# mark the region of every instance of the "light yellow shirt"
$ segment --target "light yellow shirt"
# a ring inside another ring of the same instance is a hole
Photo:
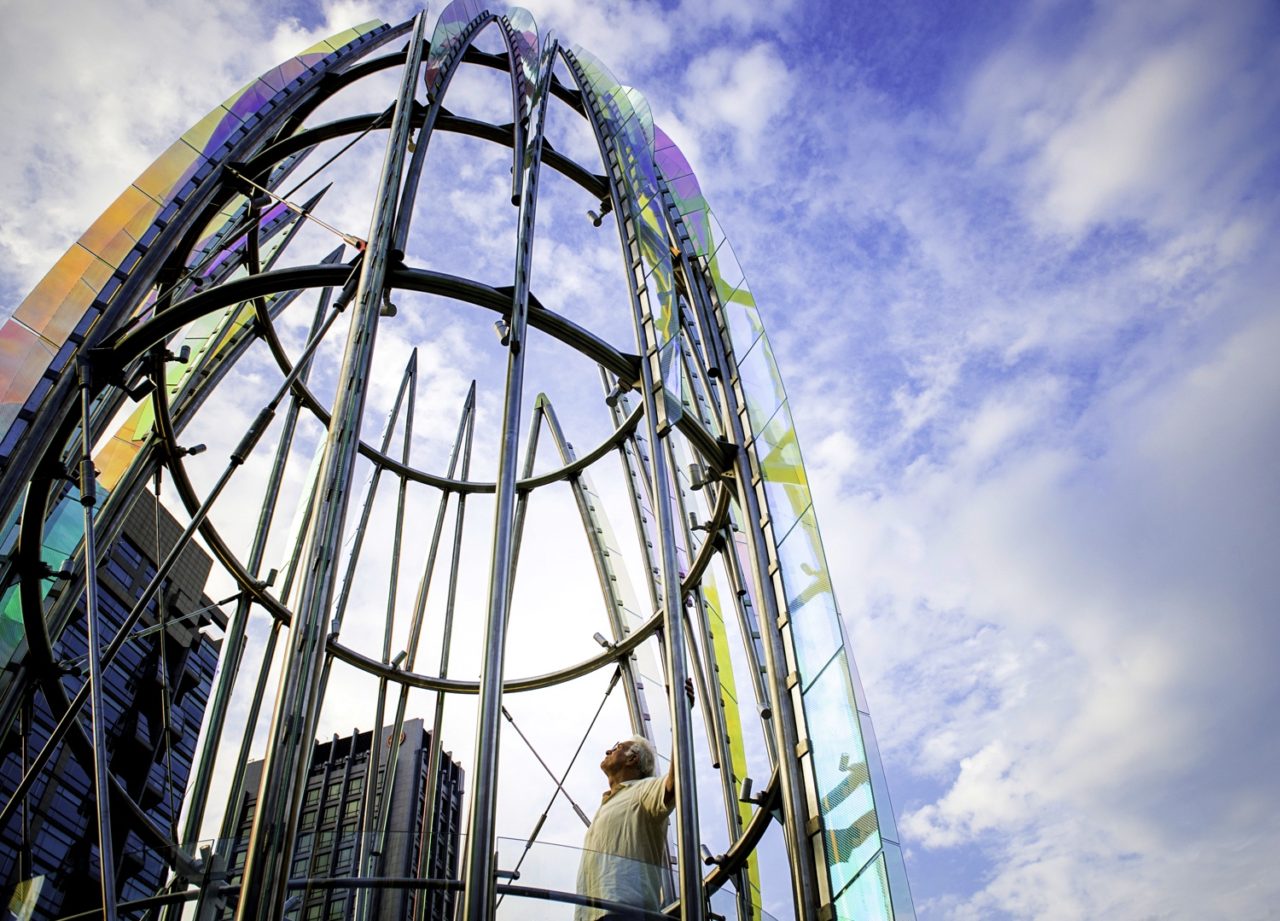
[[[667,825],[672,806],[665,803],[665,777],[652,777],[627,781],[611,794],[607,793],[585,837],[577,887],[580,894],[607,899],[634,907],[655,910],[662,906],[662,885],[668,861],[667,846]],[[594,921],[606,912],[580,905],[575,912],[575,921]]]

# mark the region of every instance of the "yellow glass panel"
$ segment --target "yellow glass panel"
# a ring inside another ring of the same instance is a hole
[[[199,153],[184,141],[180,139],[154,161],[132,185],[161,204],[167,202],[172,191],[194,171],[194,166],[201,157]]]
[[[211,111],[181,136],[191,147],[198,151],[206,151],[215,131],[231,113],[223,106],[219,106]],[[243,90],[235,95],[242,95]]]
[[[784,403],[754,441],[752,446],[756,454],[763,477],[767,503],[776,538],[782,540],[811,503],[806,474],[788,405]]]
[[[335,51],[352,41],[384,24],[382,20],[374,19],[350,29],[345,30],[320,41],[303,51],[299,56],[316,53],[326,55],[332,51]]]
[[[318,45],[327,45],[332,50],[337,50],[354,40],[385,25],[384,21],[380,19],[373,19],[354,27],[335,34],[307,50],[308,52],[319,50]]]
[[[217,232],[221,231],[235,216],[236,212],[246,203],[246,197],[242,195],[235,195],[214,217],[205,227],[195,248],[198,251],[204,248]]]
[[[96,292],[100,292],[115,270],[115,265],[99,258],[89,258],[81,276],[85,284]]]
[[[747,762],[738,696],[729,646],[729,633],[725,624],[718,588],[713,581],[707,579],[701,587],[711,628],[712,644],[721,692],[722,711],[729,743],[730,765],[722,765],[720,770],[729,770],[735,787],[746,775]],[[749,884],[753,895],[760,891],[759,857],[753,852],[748,859],[747,867]],[[744,826],[751,820],[753,810],[750,803],[740,801],[738,805],[739,817]]]
[[[324,44],[328,45],[333,50],[337,50],[359,37],[361,33],[357,29],[353,28],[338,33],[325,40]]]

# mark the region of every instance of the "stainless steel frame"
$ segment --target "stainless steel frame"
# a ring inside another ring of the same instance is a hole
[[[0,827],[19,813],[24,841],[30,829],[27,793],[63,739],[92,761],[104,916],[116,917],[112,830],[135,830],[171,867],[166,890],[133,906],[161,909],[169,921],[192,899],[202,920],[234,908],[236,921],[283,921],[288,895],[304,885],[291,871],[315,733],[338,669],[356,669],[377,683],[369,711],[375,730],[403,728],[414,692],[434,693],[424,802],[435,809],[448,695],[478,695],[463,863],[458,879],[424,879],[437,841],[432,821],[422,821],[417,879],[396,877],[383,863],[377,840],[393,832],[389,791],[376,789],[377,771],[396,772],[398,748],[370,751],[360,824],[363,844],[348,878],[312,864],[308,885],[352,892],[348,917],[370,918],[378,889],[457,892],[460,919],[487,921],[498,911],[498,894],[587,905],[591,897],[513,881],[497,863],[499,770],[512,753],[503,747],[504,696],[550,688],[615,666],[631,728],[665,748],[664,709],[674,762],[676,894],[667,915],[703,921],[718,890],[729,885],[738,921],[764,916],[747,884],[749,860],[778,820],[786,846],[785,899],[801,921],[835,917],[824,796],[809,744],[788,601],[778,579],[780,535],[773,534],[769,493],[728,302],[708,253],[653,157],[654,134],[634,91],[609,84],[590,57],[538,33],[525,11],[455,0],[428,39],[425,13],[397,27],[368,30],[291,82],[171,203],[171,213],[68,346],[71,356],[24,423],[28,434],[0,463],[0,522],[16,516],[14,551],[0,568],[16,585],[27,641],[0,680],[0,722],[22,720],[22,783],[0,807]],[[180,835],[156,825],[109,771],[102,699],[104,677],[180,552],[195,541],[238,586],[201,742],[193,762]],[[386,370],[374,355],[393,290],[427,293],[498,314],[506,355],[497,444],[475,440],[480,398],[472,381],[443,472],[417,468],[409,453],[417,418],[446,411],[437,400],[418,407],[418,353],[405,368],[386,429],[376,445],[361,438],[369,389]],[[406,251],[433,132],[456,132],[511,148],[511,203],[517,207],[513,283],[502,287],[412,266]],[[601,594],[602,651],[537,675],[506,676],[513,587],[530,499],[540,489],[571,490]],[[612,213],[623,257],[634,342],[614,344],[536,298],[533,254],[539,187],[544,164],[600,200],[596,226]],[[264,245],[278,224],[288,245],[319,197],[268,227],[265,211],[289,198],[282,184],[320,143],[387,134],[366,240],[342,233],[356,255],[344,265],[342,247],[318,264],[276,268]],[[133,499],[162,468],[188,520],[115,638],[99,637],[97,566]],[[211,489],[198,490],[177,441],[203,401],[255,341],[278,367],[284,382],[252,422]],[[526,362],[536,331],[598,365],[607,437],[577,452],[548,398],[537,397],[525,435]],[[450,676],[468,495],[494,496],[479,678]],[[746,674],[736,674],[744,718],[759,717],[768,782],[740,803],[743,775],[717,675],[725,667],[703,592],[713,570],[730,584],[722,615],[740,635]],[[395,478],[397,494],[378,652],[361,651],[343,628],[382,476]],[[262,574],[303,419],[325,428],[318,462],[279,586]],[[150,382],[154,428],[102,504],[95,483],[95,452],[142,379]],[[211,516],[287,401],[247,549],[234,544]],[[443,102],[452,79],[464,66],[497,68],[510,76],[511,122],[494,126],[452,113]],[[387,111],[311,125],[309,117],[325,99],[365,77],[399,67],[400,86]],[[83,528],[64,573],[44,565],[41,548],[71,467],[79,466]],[[88,611],[89,681],[67,701],[53,647],[81,596]],[[553,103],[584,117],[601,153],[596,165],[578,164],[543,138]],[[305,347],[292,360],[276,323],[288,303],[312,288],[321,291]],[[226,840],[201,853],[193,842],[213,826],[230,840],[246,795],[257,803],[239,883]],[[894,830],[875,869],[886,864],[886,918],[913,917]],[[197,322],[223,343],[172,387],[176,343]],[[333,399],[327,402],[310,376],[340,318],[348,325]],[[59,725],[42,751],[27,752],[28,706],[36,692],[48,698]],[[246,790],[246,770],[271,676],[279,673],[257,789]],[[415,525],[430,535],[413,604],[396,595]],[[857,716],[882,829],[892,825],[865,706]],[[451,516],[442,622],[430,624],[426,608]],[[660,658],[668,705],[659,710],[635,656],[655,648]],[[559,793],[569,771],[560,752],[538,752],[531,734],[524,740]],[[612,511],[591,479],[615,453],[622,464]],[[429,523],[413,520],[408,490],[423,486],[440,494]],[[699,842],[714,825],[731,845],[704,870]],[[373,469],[360,512],[348,522],[358,464]],[[473,449],[497,460],[494,481],[472,481]],[[612,537],[610,512],[632,517],[635,537]],[[538,472],[539,433],[546,427],[556,462]],[[490,27],[500,35],[504,52],[479,51],[475,39]],[[655,195],[640,201],[634,171],[652,170]],[[691,710],[680,690],[688,677],[696,681],[699,706]],[[209,243],[201,235],[222,211],[232,216]],[[639,600],[625,583],[629,565],[644,576]],[[418,664],[426,640],[440,647],[439,663]],[[237,245],[241,249],[215,276],[202,272]],[[235,712],[248,714],[238,739],[225,738]],[[397,37],[408,42],[400,51],[367,57]],[[262,643],[256,661],[245,655],[253,634]],[[628,135],[612,117],[632,110]],[[77,723],[87,701],[90,733]]]

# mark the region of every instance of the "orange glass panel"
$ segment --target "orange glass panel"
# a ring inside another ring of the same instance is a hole
[[[14,312],[13,316],[44,337],[55,350],[64,342],[68,333],[74,328],[112,270],[82,246],[74,245],[53,267]]]
[[[114,436],[95,456],[94,464],[98,471],[98,484],[108,490],[113,490],[138,453],[150,429],[150,423],[143,424],[144,410],[150,409],[151,403],[149,399],[139,405]]]
[[[3,420],[5,429],[47,366],[53,354],[51,349],[34,333],[11,319],[0,327],[0,404],[9,404],[13,407],[10,413],[5,412],[6,406],[0,406],[0,420]]]
[[[110,265],[118,265],[150,226],[160,209],[157,203],[131,185],[106,210],[80,238],[80,244]]]

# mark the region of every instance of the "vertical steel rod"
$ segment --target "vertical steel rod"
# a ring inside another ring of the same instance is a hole
[[[384,467],[376,465],[365,491],[360,519],[354,531],[353,542],[330,628],[329,639],[335,639],[339,636],[346,613],[379,484]],[[376,785],[366,785],[361,795],[361,805],[358,823],[362,832],[359,836],[353,866],[358,867],[362,865],[369,850]],[[380,447],[381,454],[386,454],[390,447],[406,393],[409,389],[410,381],[416,379],[416,348],[404,373],[392,408],[384,427]],[[316,698],[321,702],[325,699],[334,659],[332,652],[326,651]],[[375,723],[375,734],[380,731],[385,690],[385,679],[380,678]],[[379,765],[380,751],[377,746],[372,746],[366,768],[368,777],[376,777]],[[356,901],[362,906],[372,897],[363,890],[356,894]]]
[[[419,876],[430,877],[431,857],[436,845],[435,829],[442,745],[441,741],[445,699],[443,691],[436,693],[431,734],[429,739],[427,793],[424,803],[423,842],[419,854]],[[459,493],[457,499],[442,635],[438,675],[444,679],[448,674],[466,506],[466,493]],[[450,467],[450,476],[460,447],[462,456],[459,477],[464,480],[469,477],[474,428],[476,388],[473,380],[467,397]],[[428,901],[425,897],[419,900],[418,919],[425,919]],[[401,706],[402,713],[407,693],[407,687],[402,691]],[[428,573],[435,560],[434,543]],[[441,516],[445,510],[442,498]]]
[[[680,580],[676,559],[675,535],[665,451],[657,447],[652,452],[652,475],[658,523],[659,551],[663,574],[663,602],[666,663],[669,684],[668,701],[674,738],[672,758],[676,766],[675,809],[676,818],[680,901],[683,919],[699,921],[706,916],[701,882],[696,787],[693,758],[691,713],[686,704],[683,689],[687,675],[685,659],[686,650]],[[653,389],[662,386],[661,382],[649,379],[644,387],[645,415],[651,443],[658,446],[657,412],[656,401],[664,396]],[[650,365],[646,361],[642,366],[648,378]]]
[[[603,508],[593,509],[589,496],[590,489],[585,471],[571,478],[571,483],[582,521],[592,553],[614,642],[619,643],[625,638],[626,632],[622,611],[624,602],[619,596],[612,563],[604,546],[596,519],[605,517]],[[647,720],[642,691],[637,679],[632,654],[619,659],[618,664],[624,687],[633,733],[650,738],[651,732]],[[576,459],[573,448],[566,439],[550,401],[540,397],[550,433],[560,455],[562,463],[566,464]]]
[[[356,574],[377,491],[384,468],[380,464],[374,468],[366,489],[359,522],[353,533],[351,550],[335,607],[332,633],[338,634],[344,620]],[[385,455],[390,447],[411,377],[416,376],[416,348],[403,375],[397,394],[383,431],[380,443],[380,452]]]
[[[376,743],[381,737],[386,706],[387,678],[379,676],[372,732],[365,803],[368,809],[365,818],[364,834],[360,836],[360,846],[364,867],[363,875],[378,876],[379,857],[385,852],[385,833],[381,819],[383,812],[389,808],[399,751],[398,731],[391,736],[392,742],[388,747],[383,786],[380,794],[375,783],[379,766],[381,745]],[[404,525],[407,480],[402,476],[399,480],[396,518],[384,626],[382,664],[390,664]],[[407,389],[408,401],[402,447],[401,463],[408,467],[416,401],[417,351],[415,347],[404,375],[394,414],[398,415],[401,400]],[[358,899],[357,917],[365,917],[374,901],[365,890]]]
[[[233,811],[243,791],[246,767],[249,763],[251,750],[268,681],[274,660],[275,651],[282,628],[281,621],[273,619],[260,661],[258,674],[249,708],[245,720],[239,752],[237,756],[220,835],[223,842],[231,842],[238,833],[240,816]],[[302,549],[301,541],[297,539],[290,554],[279,594],[282,603],[287,603],[293,584]],[[313,478],[300,505],[303,510],[299,533],[304,533],[309,524],[316,484]],[[200,903],[202,910],[210,893],[202,891]],[[291,409],[297,408],[297,400],[291,402]]]
[[[508,589],[513,592],[517,570],[521,543],[530,495],[529,491],[517,491],[516,505],[513,529],[513,547],[511,555],[511,571]],[[536,400],[531,419],[523,466],[520,476],[522,480],[532,477],[536,459],[537,449],[543,416],[540,400]]]
[[[648,454],[643,437],[636,431],[622,440],[618,448],[619,457],[627,477],[628,490],[638,542],[645,568],[645,583],[651,606],[655,610],[660,606],[659,587],[659,568],[656,560],[649,531],[653,505],[650,485],[642,474]],[[620,427],[630,408],[626,394],[620,394],[611,410],[612,417],[615,428]],[[610,388],[609,378],[601,368],[602,382],[607,392]]]
[[[539,171],[543,142],[543,127],[555,44],[552,40],[540,78],[541,99],[536,115],[530,118],[530,156],[525,159],[527,175],[521,187],[515,272],[511,307],[506,391],[498,457],[494,528],[477,731],[464,883],[463,918],[467,921],[491,921],[494,909],[495,858],[494,854],[503,670],[513,567],[517,456],[525,355],[525,340]]]
[[[691,714],[682,691],[687,676],[680,579],[676,562],[675,529],[666,454],[659,439],[667,437],[671,429],[659,430],[659,403],[665,400],[664,382],[656,372],[659,345],[649,307],[643,300],[636,284],[644,264],[634,265],[628,256],[628,282],[637,344],[646,357],[641,363],[641,387],[650,452],[649,479],[657,521],[658,553],[662,578],[661,609],[663,613],[668,700],[673,736],[673,762],[675,766],[675,808],[679,875],[678,894],[682,916],[687,921],[704,921],[706,906],[701,883],[696,782],[693,766]],[[617,161],[613,139],[607,139],[595,109],[599,103],[575,56],[567,55],[570,67],[588,104],[584,107],[605,164]],[[624,218],[629,193],[620,188],[610,168],[608,179],[623,254],[631,253],[628,225],[632,223],[630,216]]]
[[[93,563],[97,558],[94,511],[97,502],[92,430],[91,371],[86,360],[79,364],[82,452],[80,468],[80,502],[83,508],[85,576],[85,605],[86,609],[88,677],[91,717],[94,780],[93,784],[98,828],[99,869],[104,921],[116,921],[115,868],[109,800],[110,794],[108,771],[103,690],[103,669],[97,572]]]
[[[249,595],[241,594],[224,638],[223,659],[209,707],[208,726],[204,736],[187,798],[189,805],[183,828],[183,842],[194,842],[200,834],[207,805],[207,798],[228,709],[237,678],[252,601]],[[292,399],[287,410],[260,510],[248,561],[248,573],[255,578],[259,575],[262,561],[299,415],[299,401]],[[325,289],[319,298],[307,341],[317,340],[333,289]],[[300,363],[297,379],[305,382],[310,368],[310,360]]]
[[[423,49],[424,13],[418,13],[390,129],[335,400],[321,462],[312,518],[304,540],[304,571],[262,769],[262,777],[236,917],[239,921],[278,921],[283,915],[290,853],[298,824],[299,802],[308,774],[312,740],[308,737],[320,707],[317,695],[324,659],[327,615],[333,600],[335,577],[334,559],[341,537],[355,461],[384,286],[396,205]]]

